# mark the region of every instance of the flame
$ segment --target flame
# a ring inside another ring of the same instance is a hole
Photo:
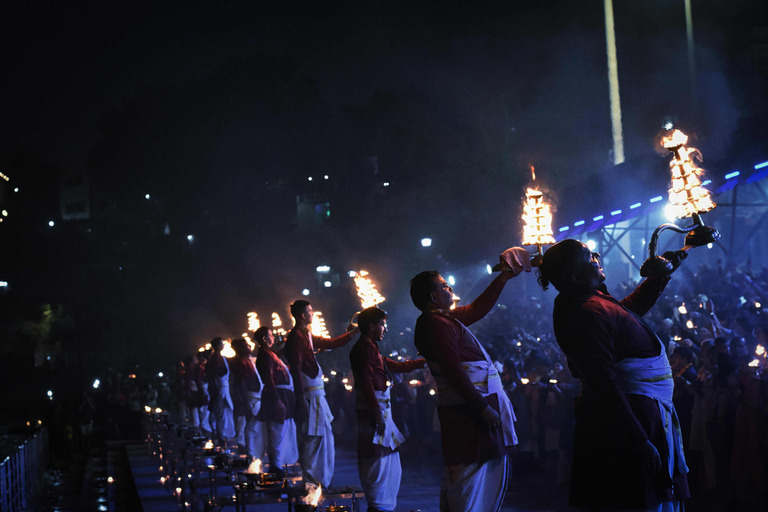
[[[765,356],[766,352],[766,348],[761,345],[757,345],[755,352],[756,355],[761,356]]]
[[[256,312],[250,312],[247,314],[248,322],[248,331],[255,331],[260,328],[261,325]]]
[[[687,309],[684,303],[683,305],[679,306],[678,309],[679,313],[682,315],[688,314],[687,313]]]
[[[251,339],[247,332],[244,332],[242,336],[245,341],[248,345],[248,348],[250,348],[252,353],[256,348],[256,345]]]
[[[461,299],[460,298],[460,297],[455,294],[452,293],[452,297],[453,303],[450,308],[451,310],[456,309],[457,306]]]
[[[272,328],[274,336],[283,336],[287,333],[283,328],[281,318],[277,312],[272,312]]]
[[[524,222],[522,245],[533,245],[554,244],[555,242],[551,226],[552,220],[551,208],[549,204],[543,200],[543,193],[536,188],[527,188],[525,201],[523,205],[523,213],[522,218]],[[532,182],[536,179],[533,164],[531,168]]]
[[[702,186],[700,178],[704,171],[694,163],[693,156],[701,161],[701,155],[697,149],[685,147],[688,137],[679,130],[674,130],[672,134],[662,138],[661,145],[674,154],[673,158],[670,164],[672,178],[669,190],[669,203],[675,216],[681,219],[689,217],[696,213],[704,213],[713,209],[716,205],[712,200],[709,190]]]
[[[158,407],[158,408],[155,409],[155,412],[158,413],[162,413],[163,411],[162,409]]]
[[[411,385],[416,385],[420,383],[420,381],[416,379],[412,379],[414,380],[410,380],[409,383]]]
[[[320,501],[322,494],[322,486],[318,485],[314,492],[312,492],[307,496],[307,500],[311,505],[316,507]]]
[[[152,412],[152,408],[150,406],[146,406],[144,407],[145,411],[145,412],[150,413]]]
[[[520,380],[521,384],[523,384],[525,385],[529,383],[529,379],[525,378],[521,378]]]
[[[316,311],[315,310],[310,328],[313,336],[325,337],[326,338],[331,337],[326,327],[324,318],[321,311]]]
[[[204,449],[208,450],[212,450],[214,446],[212,441],[210,440],[209,440],[205,443],[204,448]]]
[[[753,359],[748,365],[750,367],[759,367],[760,363],[761,362],[757,359]]]
[[[369,277],[365,277],[369,274],[366,270],[361,270],[354,275],[354,280],[357,290],[357,294],[361,302],[362,308],[365,309],[376,305],[384,301],[386,299],[377,290],[375,285]]]
[[[231,340],[223,340],[223,347],[221,351],[221,355],[224,357],[228,358],[232,358],[236,356],[236,354],[234,350],[231,346]]]
[[[261,473],[261,466],[262,464],[260,459],[254,459],[250,464],[246,472],[250,474],[254,474]]]

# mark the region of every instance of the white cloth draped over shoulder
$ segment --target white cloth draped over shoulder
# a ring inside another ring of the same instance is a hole
[[[505,443],[505,446],[513,446],[518,444],[518,439],[515,431],[514,424],[516,417],[510,400],[503,388],[500,375],[487,352],[470,331],[460,324],[467,335],[469,335],[483,354],[485,359],[481,361],[462,361],[462,369],[470,380],[477,391],[484,397],[495,394],[498,399]],[[428,365],[438,387],[438,406],[453,406],[466,404],[464,400],[452,386],[442,371],[439,364],[435,361],[427,360]]]

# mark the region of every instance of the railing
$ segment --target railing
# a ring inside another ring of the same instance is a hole
[[[0,456],[2,460],[0,464],[0,512],[17,512],[27,508],[34,493],[41,485],[48,458],[48,437],[46,429],[39,429],[33,436],[19,435],[6,435],[0,437]]]

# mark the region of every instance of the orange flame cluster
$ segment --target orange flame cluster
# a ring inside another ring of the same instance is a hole
[[[325,337],[326,338],[330,337],[329,333],[326,326],[325,321],[320,311],[314,311],[312,322],[310,326],[310,330],[313,336]]]
[[[284,336],[286,333],[285,329],[282,326],[282,320],[277,312],[272,312],[272,330],[274,335],[279,336]]]
[[[551,208],[549,204],[543,200],[543,193],[536,188],[527,188],[525,201],[523,205],[523,213],[522,218],[524,222],[522,245],[535,245],[554,244],[555,242],[551,226],[552,220]],[[533,166],[531,166],[532,177],[535,182],[535,171]]]
[[[368,272],[364,270],[361,270],[354,275],[354,280],[357,290],[357,294],[361,302],[362,308],[365,309],[376,305],[384,301],[385,299],[376,288],[376,286],[368,276]]]
[[[695,213],[704,213],[713,209],[716,205],[712,200],[709,191],[701,185],[700,176],[705,172],[694,163],[693,156],[701,162],[701,154],[697,149],[685,147],[688,137],[682,132],[676,129],[668,136],[661,138],[661,145],[675,155],[670,163],[672,177],[669,192],[669,202],[675,217],[682,219],[690,217]]]

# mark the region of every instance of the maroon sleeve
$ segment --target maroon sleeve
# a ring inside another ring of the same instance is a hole
[[[367,343],[354,352],[354,359],[350,357],[351,362],[355,379],[354,385],[360,389],[371,411],[377,412],[380,408],[375,392],[372,369],[379,355],[378,349],[372,344]]]
[[[607,411],[614,411],[607,420],[613,423],[611,431],[618,437],[624,437],[628,445],[636,445],[649,439],[635,416],[620,384],[616,369],[616,362],[614,341],[617,337],[617,328],[611,320],[609,311],[597,303],[591,302],[580,307],[564,311],[555,311],[554,326],[558,342],[568,358],[576,363],[579,375],[588,384],[590,393],[599,396]]]
[[[639,285],[634,292],[625,298],[620,302],[623,306],[641,316],[644,316],[653,306],[665,288],[670,279],[669,277],[666,278],[648,278]]]
[[[505,286],[506,282],[502,280],[501,274],[499,274],[480,295],[470,305],[458,307],[449,314],[467,326],[472,324],[483,318],[494,306]]]
[[[353,332],[348,332],[346,333],[334,338],[326,338],[313,336],[313,344],[315,348],[319,349],[328,350],[337,348],[346,345],[351,340],[353,336]]]
[[[448,380],[452,388],[456,390],[463,400],[479,413],[488,405],[483,397],[476,389],[462,368],[462,363],[460,353],[461,348],[460,331],[457,326],[453,325],[450,319],[436,315],[432,315],[431,336],[430,342],[435,349],[437,359],[443,373]]]
[[[423,358],[418,358],[413,360],[405,361],[396,361],[389,358],[383,358],[384,361],[389,370],[394,373],[406,373],[418,369],[423,368],[426,364],[426,360]]]

